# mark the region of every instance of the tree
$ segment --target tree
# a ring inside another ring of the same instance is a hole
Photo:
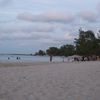
[[[63,56],[69,56],[73,55],[75,51],[75,47],[72,45],[66,44],[68,45],[64,45],[60,47],[60,55]]]
[[[59,49],[56,47],[50,47],[50,48],[46,50],[46,52],[48,55],[57,56],[59,55]]]
[[[39,55],[42,56],[46,55],[45,51],[41,50],[39,50],[39,51],[35,53],[35,55]]]
[[[79,30],[79,38],[77,39],[75,39],[76,49],[76,53],[82,55],[87,55],[85,56],[90,55],[96,54],[98,49],[98,45],[97,40],[94,34],[95,33],[90,30],[88,31]]]
[[[99,55],[100,57],[100,29],[98,34],[97,32],[97,40],[98,46],[97,55]]]

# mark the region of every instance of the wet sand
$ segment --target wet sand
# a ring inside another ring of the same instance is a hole
[[[100,61],[94,62],[85,62],[61,63],[34,63],[36,64],[30,63],[0,63],[0,100],[100,100]]]

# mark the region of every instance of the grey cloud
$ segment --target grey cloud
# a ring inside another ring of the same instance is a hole
[[[1,27],[0,28],[0,33],[16,33],[20,32],[24,33],[22,32],[27,33],[32,33],[33,32],[34,33],[39,32],[37,33],[41,33],[45,32],[43,33],[48,32],[46,33],[50,32],[53,32],[55,30],[53,26],[49,25],[45,24],[47,25],[44,24],[40,25],[42,24],[38,25],[33,24],[29,25],[24,25],[23,23],[20,27],[19,24],[15,25],[16,24],[8,24],[6,25],[5,25]]]
[[[4,7],[12,4],[13,0],[0,0],[0,7]]]
[[[95,22],[99,19],[98,18],[97,14],[94,13],[89,11],[83,11],[85,12],[80,12],[79,16],[84,20],[90,22]]]
[[[66,39],[63,37],[51,37],[53,38],[43,40],[42,43],[50,46],[50,45],[53,46],[54,45],[55,46],[64,44],[69,43],[73,43],[73,40]]]
[[[33,22],[56,22],[69,23],[73,21],[74,21],[75,17],[73,15],[66,13],[68,14],[62,13],[50,12],[36,15],[32,15],[34,14],[27,12],[29,13],[22,13],[18,14],[17,18],[21,20],[23,20]]]
[[[0,24],[5,23],[3,24],[8,23],[10,23],[14,21],[15,20],[9,20],[1,21],[0,19]]]
[[[46,24],[48,23],[42,24],[44,23],[38,24],[32,23],[27,25],[23,23],[24,24],[18,25],[20,24],[9,24],[5,25],[0,28],[0,39],[1,41],[10,40],[20,40],[24,41],[23,40],[27,41],[30,40],[35,41],[33,42],[39,41],[39,43],[41,42],[45,44],[62,44],[67,42],[72,41],[73,37],[72,39],[72,34],[70,37],[70,34],[67,35],[67,33],[68,33],[70,33],[66,31],[68,30],[65,30],[65,25],[63,24],[57,24],[59,23],[51,24]],[[61,30],[60,32],[58,31]],[[65,32],[66,34],[64,35]]]
[[[26,33],[22,32],[24,33],[20,32],[16,32],[18,33],[11,33],[7,34],[9,33],[4,33],[0,34],[0,41],[11,40],[17,41],[22,40],[20,41],[26,40],[24,41],[33,40],[31,41],[45,44],[63,44],[68,42],[72,42],[74,40],[72,38],[74,37],[70,34],[67,35],[66,33],[63,37],[63,35],[61,36],[54,36],[53,34],[51,35],[52,34],[42,33]]]
[[[17,19],[29,21],[33,21],[34,15],[32,13],[28,12],[26,12],[18,14]]]
[[[4,33],[0,34],[1,35],[0,40],[34,40],[47,39],[51,38],[51,36],[47,34],[39,33],[24,33],[20,32],[18,33],[14,33],[10,34]]]
[[[27,45],[27,41],[33,40],[31,41],[36,42],[47,45],[55,45],[56,46],[57,45],[66,43],[66,40],[68,42],[72,40],[68,40],[63,37],[56,37],[58,36],[55,37],[51,35],[47,34],[35,33],[25,34],[27,33],[22,33],[18,32],[20,33],[15,34],[17,33],[9,34],[1,34],[0,41],[10,40],[11,42],[11,40],[16,41],[26,41],[25,45],[26,43]]]
[[[97,5],[97,10],[100,14],[100,1]]]

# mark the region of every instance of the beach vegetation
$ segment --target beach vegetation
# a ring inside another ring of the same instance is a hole
[[[96,55],[98,53],[99,43],[97,42],[99,42],[95,35],[93,31],[89,30],[87,31],[79,30],[79,38],[77,39],[75,39],[76,49],[76,53],[80,55],[87,55],[85,56],[92,55]]]
[[[40,50],[33,55],[37,56],[36,55],[42,56],[46,55],[45,51],[41,50]]]
[[[71,44],[62,45],[62,46],[58,48],[59,47],[50,47],[45,51],[47,52],[45,52],[41,50],[40,50],[36,53],[34,54],[38,55],[42,55],[57,56],[70,56],[74,55],[87,56],[87,57],[90,56],[94,55],[99,56],[100,56],[100,34],[99,36],[100,30],[98,34],[97,32],[97,37],[96,35],[93,31],[89,30],[85,31],[81,29],[79,29],[79,33],[78,38],[76,38],[74,39],[74,43],[73,45]]]

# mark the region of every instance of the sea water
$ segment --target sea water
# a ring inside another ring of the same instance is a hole
[[[0,55],[0,62],[6,62],[7,61],[12,62],[16,62],[20,61],[25,62],[49,62],[50,61],[50,57],[48,56],[38,56],[24,55]],[[52,59],[53,62],[62,62],[63,61],[63,57],[54,56]],[[65,59],[66,61],[66,58]]]

